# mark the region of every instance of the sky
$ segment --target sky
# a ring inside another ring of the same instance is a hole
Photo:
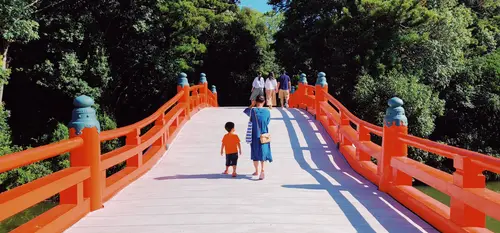
[[[244,6],[252,8],[264,13],[265,12],[272,10],[272,7],[269,5],[267,3],[268,0],[241,0],[241,6]]]

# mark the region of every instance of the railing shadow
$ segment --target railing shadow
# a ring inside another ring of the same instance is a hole
[[[328,134],[318,122],[308,113],[302,110],[277,108],[281,113],[283,119],[275,118],[275,120],[283,120],[286,126],[292,147],[294,158],[303,170],[315,178],[318,184],[287,184],[281,186],[287,188],[321,190],[327,191],[332,198],[336,202],[352,225],[359,232],[382,232],[384,227],[386,231],[393,232],[439,232],[384,193],[378,192],[377,187],[352,170],[347,162],[339,152]],[[306,141],[307,147],[301,147],[299,142],[298,133],[292,124],[292,120],[296,122]],[[311,155],[311,160],[315,168],[311,167],[305,158],[304,151],[309,151]],[[319,137],[324,137],[321,141]]]

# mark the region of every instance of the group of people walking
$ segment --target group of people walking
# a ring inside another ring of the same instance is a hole
[[[252,84],[252,89],[250,97],[251,104],[250,109],[256,105],[256,100],[258,96],[266,96],[266,103],[269,108],[271,108],[276,105],[277,107],[276,94],[278,94],[280,101],[280,107],[288,107],[288,102],[290,93],[291,83],[291,79],[284,70],[282,74],[277,80],[273,72],[269,74],[268,78],[264,80],[261,73],[258,73],[258,75],[254,80]]]

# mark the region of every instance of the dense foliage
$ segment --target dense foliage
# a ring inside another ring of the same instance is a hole
[[[67,124],[70,120],[73,97],[84,94],[96,99],[99,122],[104,130],[133,123],[154,112],[158,107],[175,94],[178,72],[187,72],[190,83],[198,83],[199,72],[207,73],[209,83],[217,85],[222,105],[239,105],[248,104],[249,84],[258,71],[264,72],[279,71],[271,45],[273,41],[272,33],[276,31],[279,18],[275,13],[264,14],[247,8],[241,9],[234,0],[141,0],[135,1],[115,0],[91,1],[7,0],[0,3],[0,30],[1,36],[0,53],[0,87],[5,87],[3,103],[0,107],[0,155],[17,151],[23,148],[33,147],[68,138]],[[69,166],[67,154],[11,171],[0,174],[0,192]],[[121,143],[117,140],[103,144],[103,151],[109,151]]]
[[[284,66],[296,82],[299,72],[307,73],[311,84],[317,71],[326,71],[331,93],[363,119],[381,125],[388,98],[398,96],[404,100],[411,134],[494,155],[500,154],[500,98],[500,2],[496,0],[277,0],[270,0],[276,11],[262,13],[246,8],[239,8],[237,0],[117,0],[89,1],[7,0],[0,3],[0,41],[0,130],[0,155],[68,138],[67,124],[70,119],[73,98],[81,94],[89,95],[96,100],[98,117],[103,129],[111,129],[138,121],[151,113],[175,93],[176,79],[179,72],[187,72],[190,83],[197,83],[200,71],[207,74],[209,83],[217,86],[221,105],[247,105],[251,82],[257,72],[278,72]],[[0,192],[69,166],[66,154],[12,171],[0,174]],[[413,149],[411,157],[449,172],[452,166],[446,159]],[[119,146],[120,141],[103,143],[103,150],[108,151]]]
[[[405,101],[410,133],[466,148],[500,156],[500,87],[500,0],[426,0],[334,0],[330,1],[314,0],[270,0],[274,7],[285,13],[282,28],[277,34],[275,47],[278,59],[289,70],[313,74],[320,70],[328,74],[330,92],[363,119],[381,125],[387,101],[391,96],[399,96]],[[451,172],[450,160],[413,149],[411,157]]]

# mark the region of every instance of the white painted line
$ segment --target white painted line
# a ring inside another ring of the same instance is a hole
[[[337,170],[342,170],[340,168],[336,163],[333,158],[333,155],[329,154],[328,153],[328,157],[330,161]]]
[[[315,163],[314,163],[312,159],[312,155],[310,151],[308,150],[302,150],[302,153],[307,164],[313,169],[318,169],[318,168]]]
[[[427,233],[427,231],[417,224],[412,220],[404,214],[397,209],[383,198],[381,197],[378,198],[381,200],[392,209],[406,220],[412,225],[419,230],[421,231],[419,232]]]
[[[357,182],[357,183],[362,184],[363,184],[361,181],[353,176],[346,172],[343,172],[343,173]]]
[[[323,134],[316,132],[318,133],[315,133],[316,136],[322,145],[326,145],[327,143],[322,135]]]
[[[302,147],[308,147],[308,144],[304,136],[304,134],[301,129],[297,121],[293,121],[295,122],[292,122],[293,129],[294,129],[299,142],[299,146]]]
[[[337,186],[341,186],[341,184],[339,183],[333,178],[328,174],[322,170],[317,170],[318,172],[319,173],[329,181],[332,185]]]
[[[364,205],[363,205],[348,191],[341,190],[340,193],[349,201],[372,228],[375,232],[388,232],[375,217],[371,214],[369,210],[368,211]]]
[[[288,117],[292,119],[294,119],[294,117],[289,110],[285,108],[284,110]]]
[[[309,121],[310,126],[311,126],[314,131],[318,131],[318,127],[316,125],[313,121]]]

